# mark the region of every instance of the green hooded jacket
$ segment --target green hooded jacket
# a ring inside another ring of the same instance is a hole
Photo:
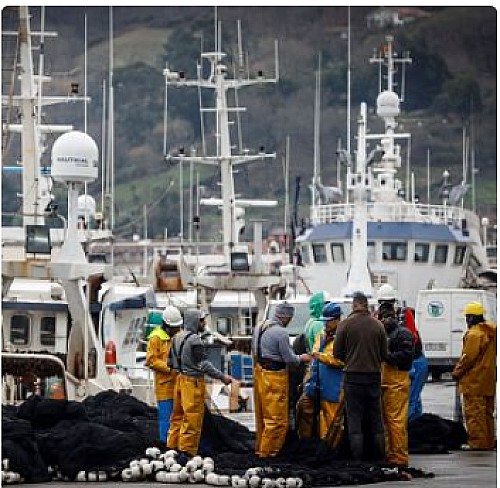
[[[322,315],[322,313],[325,302],[324,292],[320,291],[311,296],[309,300],[309,309],[310,317],[304,328],[304,334],[306,339],[307,353],[311,354],[317,335],[324,330],[324,322],[318,318]]]

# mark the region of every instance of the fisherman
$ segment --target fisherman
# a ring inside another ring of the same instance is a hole
[[[157,325],[150,334],[148,340],[145,365],[154,371],[155,394],[157,403],[158,414],[159,434],[160,441],[164,444],[167,440],[167,436],[170,426],[170,419],[173,407],[174,390],[175,380],[177,375],[176,371],[168,366],[167,361],[168,356],[171,346],[172,339],[179,330],[183,321],[180,311],[176,307],[167,305],[161,314],[159,311],[151,311],[148,315],[148,324],[153,325]]]
[[[288,413],[289,405],[289,381],[287,368],[291,366],[297,366],[302,362],[307,362],[311,361],[311,356],[305,353],[296,356],[290,346],[288,333],[285,329],[294,314],[294,307],[286,302],[278,305],[273,317],[262,324],[255,329],[252,340],[252,349],[254,361],[254,392],[256,439],[255,453],[259,457],[264,458],[276,456],[284,445],[289,423]]]
[[[384,326],[388,339],[388,354],[382,366],[382,406],[386,437],[386,462],[402,467],[408,467],[408,414],[410,381],[409,374],[412,364],[414,353],[413,337],[410,331],[398,321],[395,304],[396,300],[394,289],[390,294],[381,288],[378,294],[378,318]]]
[[[464,336],[461,356],[452,373],[453,378],[458,381],[459,390],[463,397],[464,410],[468,443],[462,446],[462,450],[494,450],[496,443],[495,438],[494,411],[496,384],[496,324],[488,322],[484,319],[485,310],[480,302],[471,302],[465,306],[465,317],[468,329]]]
[[[174,337],[169,356],[169,364],[178,371],[174,393],[174,402],[170,428],[167,441],[167,448],[183,451],[190,456],[196,455],[198,451],[204,414],[204,408],[205,386],[204,375],[217,379],[228,385],[235,380],[229,375],[225,374],[214,367],[207,359],[205,347],[199,335],[200,329],[200,311],[195,309],[188,309],[184,315],[183,330]]]
[[[381,365],[387,356],[387,337],[382,324],[369,314],[367,297],[362,292],[354,292],[353,297],[351,314],[339,324],[335,338],[334,351],[335,356],[346,363],[344,370],[344,390],[349,442],[351,457],[355,460],[361,460],[364,456],[364,444],[371,444],[370,457],[376,462],[382,462],[384,458],[385,447],[383,422],[381,408]]]
[[[341,390],[343,374],[341,370],[345,366],[344,362],[336,358],[333,353],[335,334],[342,315],[342,310],[339,304],[329,302],[324,307],[320,318],[325,324],[324,331],[318,335],[312,352],[313,360],[310,367],[311,373],[297,406],[297,432],[300,438],[312,438],[319,428],[319,436],[321,440],[325,438],[331,424],[337,415],[343,394]]]
[[[318,334],[322,332],[324,328],[324,323],[320,318],[324,306],[327,301],[326,293],[323,291],[319,291],[311,296],[308,303],[310,316],[304,327],[304,333],[306,345],[306,353],[311,354]]]
[[[200,314],[200,330],[199,334],[203,342],[207,344],[213,342],[213,337],[207,323],[207,318],[209,314],[207,310],[205,309],[201,309],[199,310]]]
[[[422,401],[421,396],[423,388],[427,380],[429,372],[428,361],[423,350],[422,341],[418,330],[415,323],[414,312],[414,308],[406,307],[401,313],[404,324],[412,333],[414,341],[414,356],[410,373],[410,389],[408,419],[409,422],[419,417],[423,414]]]

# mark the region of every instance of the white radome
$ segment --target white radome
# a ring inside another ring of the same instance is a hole
[[[52,148],[52,161],[51,176],[55,181],[65,183],[82,183],[94,181],[98,176],[98,169],[99,151],[97,145],[89,135],[79,131],[72,131],[63,134],[56,140]]]

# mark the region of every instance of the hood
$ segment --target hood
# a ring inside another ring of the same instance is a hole
[[[322,315],[322,311],[325,303],[323,290],[311,296],[309,300],[309,312],[311,317],[318,319]]]
[[[198,333],[199,331],[200,319],[201,315],[199,310],[195,309],[189,309],[184,312],[183,330],[190,332]]]

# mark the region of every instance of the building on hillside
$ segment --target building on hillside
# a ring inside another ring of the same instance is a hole
[[[431,14],[417,7],[382,7],[367,15],[366,19],[367,27],[374,29],[381,29],[389,27],[395,27],[402,26],[420,19],[429,17]]]

